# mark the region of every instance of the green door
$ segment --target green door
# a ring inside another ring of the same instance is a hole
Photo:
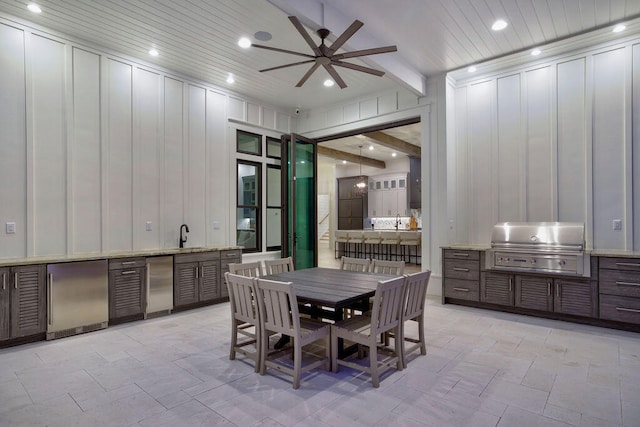
[[[316,142],[296,134],[283,136],[282,153],[282,164],[287,166],[282,168],[283,177],[282,181],[284,198],[282,231],[283,229],[282,250],[283,256],[292,256],[294,263],[295,269],[311,268],[317,266],[317,188],[316,184],[317,166],[317,147]]]

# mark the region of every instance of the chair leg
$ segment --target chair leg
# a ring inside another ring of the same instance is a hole
[[[372,380],[373,387],[378,388],[379,386],[378,362],[377,359],[377,350],[375,342],[375,337],[373,344],[369,346],[369,361]]]
[[[234,319],[232,319],[231,328],[231,335],[230,350],[229,359],[231,360],[235,360],[235,355],[236,351],[235,351],[237,343],[237,321]]]
[[[267,356],[268,340],[269,338],[266,330],[263,327],[261,331],[260,347],[259,352],[260,352],[259,359],[259,364],[260,366],[259,371],[260,375],[265,375],[266,365],[265,363]]]
[[[294,366],[293,385],[293,389],[298,389],[300,384],[301,371],[302,361],[302,348],[299,340],[294,340]]]
[[[400,325],[396,329],[394,332],[395,349],[396,355],[398,358],[396,365],[397,370],[402,371],[406,366],[404,347],[404,323],[401,321]]]
[[[330,343],[331,359],[331,369],[333,373],[337,373],[338,369],[338,362],[337,364],[338,356],[338,338],[336,332],[335,334],[333,329],[330,335],[331,345]]]
[[[421,316],[416,320],[418,320],[419,334],[419,338],[421,346],[421,353],[422,355],[426,355],[427,353],[426,349],[426,345],[424,333],[425,328],[424,327],[424,321],[423,316]]]

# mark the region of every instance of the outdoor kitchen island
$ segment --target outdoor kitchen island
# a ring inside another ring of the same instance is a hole
[[[640,252],[617,250],[595,250],[585,251],[590,257],[590,277],[572,276],[555,273],[493,270],[487,267],[487,258],[492,248],[488,245],[471,245],[457,244],[442,247],[442,302],[515,313],[640,332]]]

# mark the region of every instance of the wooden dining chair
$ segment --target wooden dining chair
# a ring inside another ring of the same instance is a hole
[[[261,338],[260,329],[259,305],[256,303],[254,278],[248,277],[227,272],[225,275],[225,280],[227,284],[229,296],[231,312],[231,338],[229,360],[235,360],[236,351],[254,360],[255,368],[255,372],[259,372],[260,364],[260,342]],[[238,342],[238,334],[248,338]],[[245,347],[254,345],[255,350],[251,351]]]
[[[229,270],[232,274],[236,274],[248,277],[260,277],[264,276],[261,263],[262,262],[258,261],[257,262],[237,263],[230,263],[228,266]]]
[[[398,370],[403,370],[401,340],[394,340],[395,349],[391,351],[386,348],[379,347],[377,338],[390,330],[400,335],[401,318],[400,311],[403,300],[406,278],[403,276],[378,283],[375,295],[373,308],[371,312],[334,323],[331,327],[331,364],[333,372],[337,372],[339,364],[369,373],[372,378],[373,387],[379,387],[379,376],[382,369],[395,365]],[[368,364],[364,365],[351,360],[338,358],[338,338],[356,343],[359,347],[358,353],[363,354],[360,350],[361,346],[368,347]],[[381,360],[377,360],[380,353],[387,356]]]
[[[400,337],[398,340],[401,344],[403,366],[406,368],[407,364],[407,355],[419,349],[422,355],[426,355],[426,348],[424,324],[425,298],[431,271],[427,271],[415,273],[407,276],[404,301],[401,314],[402,320],[400,331]],[[406,329],[404,323],[408,321],[415,321],[418,325],[418,337],[407,337],[405,333]],[[405,347],[405,342],[412,343],[407,347]]]
[[[267,275],[283,273],[283,272],[294,271],[294,266],[293,262],[292,257],[285,258],[274,260],[265,260],[264,262],[266,270]]]
[[[370,271],[373,273],[387,274],[400,276],[404,275],[405,265],[405,261],[393,261],[373,259],[371,265]]]
[[[369,270],[370,260],[366,258],[362,259],[363,258],[358,258],[344,257],[341,258],[340,269],[343,270],[362,272],[368,272]]]
[[[330,367],[330,324],[315,320],[299,317],[297,299],[291,282],[283,282],[264,279],[256,279],[256,290],[258,297],[259,311],[261,328],[260,355],[260,374],[264,375],[267,366],[293,376],[292,388],[299,389],[301,374],[324,364],[327,371]],[[292,340],[292,347],[270,355],[267,354],[267,333],[279,333],[290,336]],[[324,340],[326,355],[322,357],[309,353],[304,354],[315,360],[303,366],[303,347],[320,340]],[[283,352],[293,350],[293,368],[279,358]]]

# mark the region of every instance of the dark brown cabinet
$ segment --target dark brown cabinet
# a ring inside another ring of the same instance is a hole
[[[368,202],[367,193],[360,193],[356,191],[355,186],[357,182],[357,177],[348,177],[346,178],[338,178],[338,229],[345,230],[362,229],[364,225],[364,220],[368,215]],[[365,176],[365,183],[367,181]]]
[[[545,311],[553,311],[553,295],[552,291],[553,283],[553,279],[545,277],[531,276],[523,276],[517,275],[515,278],[515,300],[514,305],[517,307]]]
[[[480,302],[510,306],[514,306],[514,275],[510,274],[490,272],[481,272],[480,291]]]
[[[220,283],[220,251],[178,255],[174,255],[174,306],[178,307],[187,305],[212,301],[222,297]]]
[[[480,252],[471,250],[453,250],[445,249],[443,252],[443,298],[448,298],[472,301],[479,301],[480,258]]]
[[[229,264],[234,263],[241,263],[241,250],[227,250],[221,251],[220,258],[220,278],[221,288],[220,297],[229,297],[227,285],[224,279],[224,274],[229,271]]]
[[[27,266],[8,267],[0,269],[0,339],[18,338],[46,332],[46,289],[45,285],[46,265],[31,265]]]
[[[138,316],[142,317],[146,306],[146,258],[125,258],[123,259],[114,259],[109,261],[109,317],[110,321],[114,321],[118,319]]]
[[[554,279],[554,312],[579,316],[592,317],[597,317],[596,291],[597,283],[587,279]]]
[[[634,258],[601,257],[599,265],[599,310],[600,318],[603,319],[636,324],[640,324],[640,259]]]

